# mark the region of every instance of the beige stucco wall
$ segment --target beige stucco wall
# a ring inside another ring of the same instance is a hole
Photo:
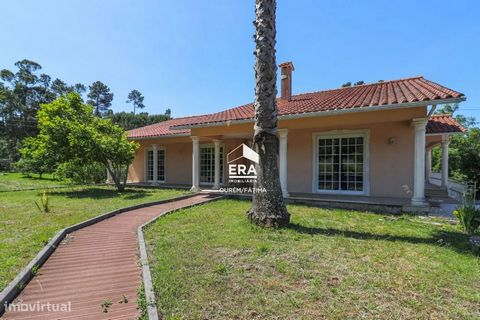
[[[157,146],[165,148],[166,160],[166,179],[165,183],[172,184],[191,184],[192,167],[191,163],[192,143],[189,137],[184,137],[180,138],[170,138],[146,140],[141,140],[137,141],[140,145],[136,152],[134,161],[129,169],[129,182],[144,182],[145,176],[145,148],[151,148],[152,144],[157,144]]]
[[[412,188],[413,182],[414,138],[414,129],[409,125],[412,119],[426,117],[426,107],[416,107],[416,108],[356,113],[310,118],[283,120],[279,121],[279,128],[288,128],[288,166],[287,183],[289,192],[312,192],[313,172],[314,133],[323,133],[335,130],[369,130],[369,183],[371,196],[411,197],[409,192]],[[141,145],[130,171],[130,180],[135,181],[144,181],[144,148],[149,146],[153,143],[166,148],[167,162],[167,183],[176,184],[191,184],[191,160],[192,144],[189,137],[173,139],[141,140]],[[251,122],[242,124],[192,129],[192,135],[199,136],[201,143],[211,143],[212,139],[219,139],[223,141],[225,155],[243,142],[248,142],[254,126]],[[395,143],[389,145],[389,138],[394,138]],[[227,179],[226,165],[224,171]]]
[[[440,145],[442,141],[442,135],[440,134],[436,134],[438,135],[427,135],[426,138],[426,148],[431,148]]]
[[[369,183],[371,196],[410,197],[413,184],[414,138],[414,131],[410,124],[411,119],[426,117],[426,107],[409,109],[371,112],[336,116],[284,121],[279,123],[279,128],[288,128],[288,166],[287,183],[289,192],[312,192],[312,185],[314,180],[313,173],[314,133],[324,133],[334,131],[362,130],[369,129]],[[392,146],[388,143],[389,138],[394,138],[395,142]]]
[[[405,190],[412,189],[413,179],[413,146],[414,132],[407,122],[391,122],[378,124],[360,125],[345,125],[342,130],[369,130],[369,173],[370,195],[379,196],[412,197]],[[289,192],[312,192],[312,184],[314,180],[314,134],[328,133],[337,130],[330,128],[312,128],[310,129],[290,129],[288,135],[288,168],[287,183]],[[395,142],[392,146],[388,142],[389,138],[394,138]]]
[[[190,185],[192,180],[192,140],[188,137],[170,138],[142,140],[137,141],[140,145],[136,152],[134,161],[129,168],[129,182],[145,182],[145,149],[151,148],[152,144],[156,144],[160,148],[165,148],[166,152],[166,184]],[[224,180],[227,176],[227,170],[226,159],[227,153],[234,149],[240,144],[247,141],[243,139],[229,139],[221,141],[224,148]],[[208,137],[202,137],[200,140],[200,145],[208,145],[213,143],[213,139]]]

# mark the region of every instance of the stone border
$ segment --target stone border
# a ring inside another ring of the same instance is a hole
[[[45,262],[55,250],[56,248],[66,236],[68,234],[91,225],[112,217],[125,212],[142,208],[189,198],[196,196],[197,194],[193,193],[183,196],[150,202],[126,207],[109,212],[65,228],[59,231],[30,262],[5,288],[0,294],[0,316],[2,316],[5,310],[5,304],[8,304],[12,302],[34,276],[32,270],[36,269],[42,266]]]
[[[202,202],[185,206],[180,208],[176,208],[165,212],[153,218],[137,228],[137,236],[139,244],[140,258],[142,269],[142,274],[145,296],[147,303],[147,314],[149,320],[159,320],[159,317],[155,297],[153,286],[151,273],[150,268],[148,261],[148,257],[146,245],[143,233],[144,228],[156,222],[160,218],[177,211],[186,209],[218,200],[224,197],[220,195],[213,195],[212,194],[213,198]]]

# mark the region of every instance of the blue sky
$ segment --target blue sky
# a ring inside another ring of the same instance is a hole
[[[0,37],[2,41],[0,52],[0,68],[14,69],[13,62],[25,58],[39,62],[47,73],[71,83],[81,82],[87,85],[98,79],[110,86],[115,95],[113,106],[115,111],[132,109],[124,102],[130,89],[139,89],[145,96],[146,112],[161,113],[169,106],[174,117],[212,112],[253,101],[253,36],[254,0],[101,0],[21,0],[3,0],[0,5]],[[292,60],[296,68],[293,79],[293,92],[298,93],[338,87],[345,82],[362,80],[370,82],[420,75],[466,94],[468,100],[461,105],[463,114],[480,118],[480,40],[480,1],[356,1],[278,0],[277,19],[277,62]]]

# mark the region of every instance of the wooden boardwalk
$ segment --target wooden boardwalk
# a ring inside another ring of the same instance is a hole
[[[46,319],[50,320],[59,319],[83,319],[87,320],[104,319],[136,319],[139,314],[136,303],[137,293],[142,281],[137,238],[137,228],[151,219],[168,211],[207,201],[213,198],[206,194],[200,194],[190,198],[129,211],[84,228],[70,234],[54,252],[17,298],[16,302],[32,305],[37,304],[42,307],[44,311],[7,311],[1,319],[29,320]],[[67,308],[69,302],[71,310],[67,312],[57,312],[58,304],[63,304]],[[102,303],[111,302],[106,314],[102,309]]]

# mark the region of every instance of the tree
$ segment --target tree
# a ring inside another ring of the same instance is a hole
[[[118,113],[113,113],[108,116],[114,124],[118,125],[126,130],[129,130],[165,121],[170,119],[170,117],[166,115],[158,114],[160,115],[149,115],[148,113],[144,112],[138,114],[134,114],[130,112],[116,112]]]
[[[103,164],[96,162],[89,162],[85,163],[82,159],[74,159],[60,164],[55,170],[54,175],[62,179],[67,179],[73,182],[81,184],[98,183],[105,182],[105,168]]]
[[[284,203],[281,189],[277,164],[277,144],[276,131],[277,127],[276,84],[276,73],[277,69],[275,56],[276,32],[276,0],[256,0],[256,17],[254,24],[256,28],[255,39],[256,47],[255,54],[256,58],[255,67],[255,120],[253,141],[255,150],[259,156],[259,162],[256,166],[257,178],[255,185],[255,190],[266,190],[266,192],[253,192],[252,208],[246,213],[251,222],[263,227],[279,227],[289,225],[290,216]]]
[[[26,59],[14,63],[18,70],[14,72],[4,68],[0,73],[0,158],[9,159],[8,162],[17,161],[20,155],[19,150],[25,138],[38,134],[37,120],[36,116],[41,104],[45,103],[49,103],[59,96],[72,92],[77,92],[81,93],[85,91],[85,87],[81,84],[70,86],[59,79],[52,80],[50,76],[44,73],[38,74],[42,67],[37,62]]]
[[[23,146],[20,150],[21,158],[15,165],[16,169],[25,174],[38,174],[41,179],[44,173],[49,173],[53,172],[58,162],[58,155],[49,148],[47,148],[48,138],[40,133],[37,137],[27,137],[23,142]]]
[[[0,119],[1,123],[0,130],[0,135],[6,145],[8,154],[0,155],[3,157],[7,156],[13,161],[17,160],[19,156],[18,151],[22,141],[27,137],[38,134],[37,125],[36,114],[41,103],[48,103],[54,98],[49,89],[51,78],[45,74],[37,75],[37,72],[42,69],[39,63],[26,59],[14,63],[18,70],[16,73],[6,69],[0,70],[0,78],[2,81],[0,88]]]
[[[472,128],[476,126],[477,122],[475,118],[473,117],[467,117],[463,115],[459,114],[454,115],[458,110],[459,112],[459,105],[460,104],[457,103],[453,104],[447,104],[445,105],[441,108],[436,111],[435,114],[448,114],[454,116],[455,120],[459,122],[460,124],[466,128]]]
[[[110,88],[106,85],[100,81],[96,81],[96,82],[89,86],[89,92],[87,96],[89,98],[86,102],[94,107],[95,116],[99,117],[104,116],[106,112],[110,109],[113,98],[113,93],[110,92]]]
[[[453,178],[460,181],[476,182],[480,187],[480,168],[478,164],[480,163],[480,128],[477,127],[477,123],[475,117],[467,117],[460,114],[454,115],[459,109],[458,103],[450,105],[446,105],[442,108],[436,111],[436,114],[450,114],[461,124],[469,130],[464,134],[455,134],[450,138],[449,151],[449,175]],[[432,168],[436,171],[440,171],[441,167],[441,149],[438,147],[433,149],[432,154]]]
[[[83,163],[90,165],[97,163],[103,165],[110,174],[118,190],[123,192],[127,177],[128,167],[134,158],[135,151],[138,146],[135,142],[128,141],[124,129],[111,123],[110,119],[100,118],[94,115],[92,106],[85,104],[77,93],[69,93],[48,104],[43,104],[38,114],[40,134],[32,143],[45,149],[44,153],[57,155],[57,165],[68,162]],[[43,136],[44,141],[38,140]],[[27,153],[24,158],[29,159]]]
[[[143,96],[138,90],[134,89],[128,95],[127,103],[132,103],[134,107],[134,111],[133,114],[137,113],[136,112],[136,108],[142,109],[145,108],[145,105],[143,104],[144,98]]]
[[[61,80],[57,78],[52,83],[50,87],[50,89],[55,99],[63,95],[73,92],[80,94],[84,93],[86,90],[85,85],[78,83],[74,85],[68,85],[64,82]]]

